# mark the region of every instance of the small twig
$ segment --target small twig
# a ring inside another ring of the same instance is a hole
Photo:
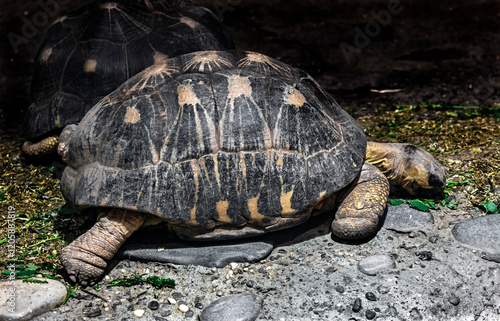
[[[62,238],[59,236],[52,238],[43,240],[35,244],[28,246],[29,248],[37,246],[49,241],[60,239]]]
[[[387,93],[394,93],[404,91],[404,89],[386,89],[382,90],[372,89],[369,91],[376,93],[384,94]]]
[[[100,299],[106,302],[109,302],[109,300],[102,297],[96,294],[82,288],[80,290],[84,292]]]

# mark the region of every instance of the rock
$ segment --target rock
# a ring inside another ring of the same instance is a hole
[[[456,297],[458,296],[453,295],[448,298],[449,303],[451,303],[451,304],[456,306],[457,305],[460,303],[460,298]]]
[[[360,298],[356,298],[352,306],[352,311],[355,312],[359,312],[361,310],[362,306],[362,302]]]
[[[459,223],[454,226],[452,230],[452,234],[456,240],[471,247],[482,251],[486,253],[485,259],[500,263],[500,233],[497,232],[500,230],[500,214],[491,214],[489,215],[473,218]]]
[[[378,255],[374,255],[363,258],[362,260],[358,262],[358,270],[363,273],[369,275],[376,275],[378,272],[389,269],[393,269],[397,266],[394,260],[391,256],[383,254]]]
[[[237,294],[223,297],[213,302],[204,309],[200,315],[200,321],[252,321],[257,319],[262,306],[262,300],[258,295],[247,293],[242,294]]]
[[[148,304],[148,308],[152,310],[157,310],[159,308],[159,304],[158,301],[152,300],[154,301],[150,301]]]
[[[376,312],[372,310],[367,310],[365,313],[365,317],[369,320],[371,320],[375,318],[376,316]]]
[[[133,315],[139,318],[142,318],[143,314],[144,316],[145,310],[141,309],[137,309],[139,310],[135,310],[133,313]]]
[[[189,307],[188,306],[184,304],[180,304],[178,307],[178,310],[183,313],[186,313],[189,309]]]
[[[387,214],[382,228],[393,230],[399,232],[406,233],[414,231],[417,231],[423,227],[434,223],[434,218],[430,212],[425,212],[410,208],[408,204],[403,204],[396,206],[388,205]]]
[[[273,250],[273,243],[270,241],[260,241],[236,240],[233,242],[193,242],[177,240],[160,244],[158,243],[141,243],[138,239],[137,243],[127,244],[120,249],[115,258],[145,261],[153,261],[186,265],[190,264],[211,267],[223,267],[231,263],[242,262],[252,262],[260,260],[266,257]]]
[[[36,278],[38,280],[45,281],[48,283],[26,283],[21,280],[8,280],[0,282],[0,320],[27,320],[44,313],[56,307],[64,302],[67,294],[67,290],[63,283],[55,280],[48,279]],[[12,297],[11,293],[16,293]],[[10,290],[15,288],[14,292]]]
[[[376,301],[378,300],[374,293],[372,292],[367,292],[365,295],[366,299],[368,299],[370,301]]]
[[[94,318],[99,316],[102,315],[102,310],[99,308],[96,308],[92,309],[85,315],[90,318]]]

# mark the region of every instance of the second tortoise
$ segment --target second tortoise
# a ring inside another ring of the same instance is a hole
[[[26,141],[22,148],[25,155],[36,158],[55,156],[60,132],[69,124],[78,123],[94,104],[121,85],[124,81],[158,61],[183,54],[203,50],[225,50],[234,48],[234,44],[229,34],[215,14],[206,8],[181,0],[131,0],[109,1],[97,0],[56,20],[47,31],[40,45],[35,62],[35,69],[31,89],[33,102],[27,111],[25,129]]]

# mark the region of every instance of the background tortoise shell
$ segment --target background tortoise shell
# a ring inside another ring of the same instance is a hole
[[[88,113],[73,133],[60,140],[69,140],[67,152],[64,156],[68,164],[61,181],[62,191],[68,201],[78,207],[116,207],[150,213],[167,221],[178,234],[190,237],[227,238],[246,236],[296,225],[310,217],[313,208],[321,206],[321,201],[348,185],[360,173],[366,149],[366,139],[362,128],[305,72],[260,54],[249,52],[227,51],[220,52],[208,51],[184,55],[156,64],[135,76],[105,98]]]
[[[216,16],[206,8],[185,3],[181,1],[146,0],[138,1],[130,0],[115,2],[97,1],[58,19],[48,30],[43,39],[37,54],[31,91],[33,103],[29,108],[26,117],[26,135],[28,139],[42,136],[67,125],[80,121],[89,109],[103,97],[115,89],[126,80],[155,62],[164,58],[201,50],[222,50],[234,48],[233,41]]]

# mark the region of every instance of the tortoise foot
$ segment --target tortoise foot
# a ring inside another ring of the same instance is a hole
[[[106,260],[94,254],[83,249],[77,245],[71,243],[60,252],[60,258],[61,262],[68,274],[69,279],[75,283],[81,284],[83,286],[90,286],[95,284],[98,279],[102,276],[107,266]]]
[[[114,209],[101,209],[98,219],[95,225],[82,235],[75,240],[61,251],[60,256],[61,262],[65,268],[71,280],[85,286],[94,284],[103,274],[107,266],[107,262],[111,260],[120,247],[132,233],[140,227],[144,221],[145,217],[144,213],[130,211],[112,208]]]
[[[332,234],[337,237],[346,240],[354,240],[363,239],[375,235],[378,229],[378,220],[375,221],[367,219],[361,218],[347,217],[349,218],[345,218],[334,220],[331,225]]]
[[[352,240],[368,238],[376,234],[380,220],[384,215],[389,192],[389,183],[386,177],[374,166],[368,163],[365,163],[359,176],[353,187],[342,194],[339,203],[336,215],[331,225],[332,233],[339,238]]]

